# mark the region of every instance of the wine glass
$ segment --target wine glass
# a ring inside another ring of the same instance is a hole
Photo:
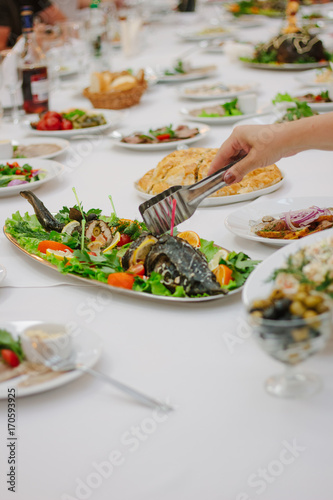
[[[332,312],[328,311],[312,317],[283,320],[265,319],[249,313],[248,320],[255,338],[263,350],[272,357],[285,365],[285,373],[274,375],[266,380],[265,387],[267,392],[272,395],[285,398],[295,398],[308,396],[318,391],[322,385],[320,377],[316,374],[304,372],[299,369],[299,364],[322,349],[325,345],[331,333],[332,327]]]
[[[9,92],[11,103],[11,119],[14,124],[18,124],[20,120],[20,115],[18,107],[18,92],[22,85],[22,71],[19,67],[18,63],[19,57],[13,50],[4,50],[0,52],[1,76],[1,86],[5,88]]]
[[[64,41],[64,53],[71,61],[72,69],[78,69],[78,71],[83,76],[85,75],[88,69],[89,55],[88,45],[86,39],[86,34],[83,22],[77,21],[68,21],[59,24]]]

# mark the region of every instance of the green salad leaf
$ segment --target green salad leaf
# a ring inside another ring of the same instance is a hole
[[[21,345],[20,339],[16,340],[13,337],[7,330],[1,329],[0,330],[0,350],[3,349],[8,349],[14,352],[18,357],[21,362],[24,358],[24,354]]]

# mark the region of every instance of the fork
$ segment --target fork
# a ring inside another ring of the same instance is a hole
[[[148,229],[154,234],[162,234],[168,231],[171,226],[172,209],[174,205],[174,200],[176,200],[176,206],[174,218],[174,227],[191,217],[202,200],[227,184],[223,181],[225,172],[235,164],[244,158],[244,155],[213,174],[194,184],[186,187],[180,186],[174,186],[153,197],[139,206],[139,210]]]
[[[142,403],[154,408],[158,407],[161,410],[167,412],[175,410],[172,406],[146,395],[131,387],[101,372],[95,370],[87,366],[77,362],[75,358],[75,354],[73,354],[69,357],[65,359],[58,355],[54,354],[43,360],[43,363],[54,371],[67,371],[78,370],[89,374],[106,382],[129,395]]]

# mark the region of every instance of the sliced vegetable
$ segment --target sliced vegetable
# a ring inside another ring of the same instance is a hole
[[[15,352],[9,349],[3,349],[0,351],[2,360],[7,364],[12,367],[15,367],[19,365],[21,363],[20,362],[19,358]]]
[[[126,272],[120,272],[116,273],[113,273],[108,276],[108,280],[107,281],[109,285],[116,287],[128,289],[132,289],[135,280],[135,276]]]
[[[45,241],[41,241],[38,245],[38,251],[42,253],[47,254],[46,253],[48,249],[53,250],[60,251],[64,251],[69,250],[67,251],[73,252],[73,250],[68,246],[62,243],[54,241],[48,240],[43,240]]]

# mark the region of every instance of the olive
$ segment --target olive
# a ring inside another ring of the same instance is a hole
[[[308,295],[305,300],[304,303],[306,307],[312,309],[314,308],[323,302],[323,298],[321,296],[317,295]]]
[[[263,313],[263,318],[266,319],[277,319],[278,317],[278,313],[275,308],[274,306],[269,306]]]
[[[304,302],[308,296],[306,292],[304,291],[299,291],[299,293],[298,291],[294,297],[293,295],[293,299],[301,302]]]
[[[303,283],[301,284],[300,284],[298,288],[298,292],[304,292],[309,293],[311,289],[311,286],[309,284]]]
[[[285,296],[283,291],[278,289],[274,289],[276,290],[273,290],[270,296],[270,298],[273,302],[274,301],[284,298]]]
[[[298,301],[293,301],[291,305],[290,306],[290,311],[293,315],[302,316],[303,316],[304,313],[306,309],[302,303]]]
[[[323,313],[328,311],[330,309],[323,303],[318,304],[315,308],[316,312],[319,314]]]
[[[281,299],[276,301],[274,306],[279,316],[285,315],[283,314],[289,312],[289,308],[292,302],[290,299],[286,298],[281,298]]]
[[[317,316],[317,312],[311,309],[309,309],[305,311],[303,315],[303,318],[308,319],[306,318],[311,318]]]
[[[263,314],[262,311],[257,310],[253,310],[255,311],[251,312],[251,316],[257,318],[262,318]]]
[[[252,310],[260,309],[264,309],[272,305],[270,300],[257,300],[253,302],[252,306]]]

